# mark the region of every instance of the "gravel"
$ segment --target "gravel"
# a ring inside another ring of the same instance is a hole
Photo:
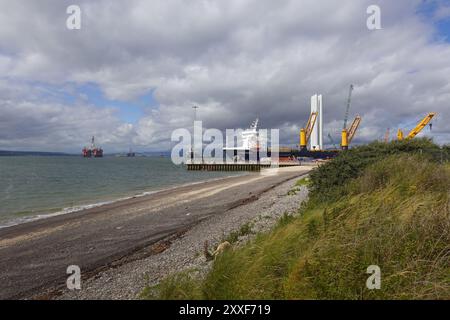
[[[256,200],[232,209],[221,215],[215,215],[199,223],[181,235],[176,236],[156,245],[161,247],[161,253],[152,255],[105,270],[88,279],[83,280],[81,290],[63,292],[57,299],[139,299],[139,295],[146,285],[154,285],[170,274],[188,269],[195,268],[204,274],[210,269],[211,262],[207,261],[203,253],[205,240],[208,244],[211,252],[231,233],[239,231],[242,225],[249,223],[252,232],[240,236],[234,245],[241,245],[252,239],[259,232],[265,232],[271,229],[277,221],[284,213],[295,214],[303,201],[307,199],[307,187],[294,187],[298,178],[288,181],[264,193]]]

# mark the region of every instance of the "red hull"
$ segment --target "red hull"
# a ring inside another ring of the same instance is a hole
[[[82,153],[83,157],[87,158],[92,156],[92,153],[90,149],[84,148],[83,147]]]
[[[104,150],[100,149],[94,148],[96,149],[93,149],[92,153],[94,157],[103,157],[103,151]]]
[[[86,158],[95,157],[103,157],[103,150],[100,148],[96,148],[92,149],[84,148],[82,151],[82,156]]]

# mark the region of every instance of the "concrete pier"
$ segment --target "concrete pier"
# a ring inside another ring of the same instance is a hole
[[[271,168],[272,166],[271,164],[255,163],[225,163],[221,164],[199,163],[186,163],[187,170],[194,171],[255,171],[259,171],[263,168]],[[280,163],[277,167],[292,167],[302,165],[299,163]]]

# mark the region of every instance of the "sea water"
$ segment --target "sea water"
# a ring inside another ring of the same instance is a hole
[[[75,156],[12,156],[10,157],[0,157],[0,228],[53,215],[65,214],[135,196],[139,196],[171,187],[229,176],[237,173],[221,172],[188,171],[182,166],[175,166],[169,157],[122,157],[86,158]]]

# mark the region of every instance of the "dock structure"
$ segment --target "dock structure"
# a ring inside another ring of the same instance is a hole
[[[269,163],[223,163],[219,164],[203,163],[187,163],[186,166],[188,171],[246,171],[259,172],[261,169],[275,167]],[[286,167],[299,166],[302,164],[298,163],[279,163],[276,167]]]

